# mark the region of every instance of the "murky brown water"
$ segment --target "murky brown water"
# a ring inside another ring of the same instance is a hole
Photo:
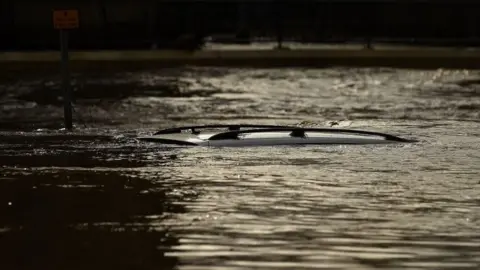
[[[168,70],[117,74],[109,79],[87,76],[76,76],[77,99],[75,109],[77,128],[71,135],[60,131],[62,110],[55,78],[38,78],[4,81],[0,89],[1,102],[0,183],[0,269],[400,269],[480,269],[480,94],[480,73],[471,71],[419,71],[388,69],[276,69],[270,70],[185,68]],[[163,127],[195,123],[297,123],[304,121],[323,126],[330,120],[339,120],[342,126],[382,131],[420,140],[418,144],[394,146],[338,146],[278,147],[221,149],[176,147],[139,143],[131,138]]]

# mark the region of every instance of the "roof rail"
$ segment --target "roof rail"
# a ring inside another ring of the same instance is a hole
[[[184,131],[189,130],[194,134],[199,134],[200,132],[196,130],[211,128],[209,129],[218,128],[228,128],[229,131],[236,131],[241,129],[242,128],[296,128],[293,126],[269,125],[244,124],[229,124],[231,125],[223,124],[218,124],[216,125],[200,125],[188,126],[169,128],[160,130],[154,133],[154,135],[169,134],[180,133]]]
[[[290,136],[295,137],[305,137],[305,132],[325,132],[344,133],[377,136],[383,137],[387,140],[401,142],[415,142],[415,141],[402,138],[392,135],[384,133],[368,131],[348,129],[321,128],[313,128],[291,127],[284,127],[278,128],[274,127],[272,128],[251,129],[245,130],[237,130],[220,133],[214,135],[209,138],[209,140],[216,140],[239,139],[239,134],[256,133],[274,132],[287,131],[291,131]]]

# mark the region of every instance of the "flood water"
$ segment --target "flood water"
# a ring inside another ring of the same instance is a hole
[[[174,68],[160,70],[99,74],[74,74],[75,94],[75,131],[61,131],[63,111],[57,76],[4,77],[0,89],[1,114],[0,119],[0,269],[352,269],[480,269],[480,72],[464,70],[410,70],[379,68],[278,69]],[[338,121],[340,126],[386,132],[403,137],[418,139],[420,143],[382,146],[323,146],[228,148],[198,148],[167,146],[138,142],[133,138],[172,125],[230,123],[300,124],[325,127],[329,121]]]

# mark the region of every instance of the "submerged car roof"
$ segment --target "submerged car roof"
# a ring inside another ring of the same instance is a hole
[[[139,139],[145,141],[152,141],[162,143],[186,145],[225,145],[224,141],[228,141],[232,144],[239,144],[230,141],[245,139],[262,140],[255,143],[257,145],[266,144],[271,145],[276,143],[281,144],[298,144],[302,143],[311,144],[329,144],[336,143],[347,144],[360,143],[409,142],[415,141],[406,139],[389,134],[378,132],[351,129],[329,128],[317,128],[293,126],[238,124],[232,125],[202,125],[175,127],[159,130],[152,135],[154,136],[140,137]],[[217,131],[201,132],[213,129],[228,129],[221,131]],[[279,140],[279,133],[283,135],[283,140]],[[310,139],[301,141],[297,139]],[[178,133],[183,133],[180,137]]]

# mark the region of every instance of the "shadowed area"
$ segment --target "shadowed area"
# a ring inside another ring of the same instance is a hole
[[[165,153],[165,148],[156,148],[159,152],[151,152],[152,149],[147,149],[139,150],[132,141],[127,137],[120,139],[116,139],[112,136],[86,135],[73,135],[57,133],[47,134],[38,133],[25,136],[20,134],[14,135],[0,135],[1,142],[0,145],[0,161],[3,166],[49,167],[51,166],[60,167],[81,167],[85,168],[106,167],[116,167],[120,168],[125,167],[140,167],[148,165],[149,161],[156,160],[157,164],[164,163],[176,158],[175,154]],[[102,151],[98,149],[97,144],[102,144]],[[123,145],[118,143],[123,141]]]
[[[174,190],[183,188],[181,184],[168,185],[160,170],[152,173],[131,170],[153,164],[159,166],[175,158],[171,153],[163,160],[161,148],[157,155],[146,149],[136,149],[131,146],[121,147],[111,138],[104,136],[45,134],[38,136],[23,136],[19,135],[3,135],[0,146],[0,231],[0,269],[25,269],[174,269],[178,263],[176,258],[166,256],[165,252],[178,243],[178,239],[163,222],[172,215],[185,212],[184,206],[173,204],[188,197],[172,194]]]
[[[110,80],[104,81],[81,81],[73,85],[73,102],[79,102],[84,104],[109,103],[132,97],[140,97],[144,96],[159,97],[207,97],[222,92],[221,90],[196,89],[196,91],[189,91],[189,88],[192,83],[174,79],[159,81],[147,82],[151,85],[137,81],[133,81],[111,78]],[[63,106],[63,93],[60,84],[54,81],[48,82],[40,82],[29,92],[18,95],[19,100],[35,102],[40,105],[48,105]]]
[[[0,235],[1,269],[72,269],[83,269],[87,267],[91,269],[173,269],[177,259],[165,257],[163,253],[178,241],[168,228],[158,225],[171,213],[179,213],[184,211],[183,207],[171,205],[170,199],[166,194],[166,188],[155,184],[148,180],[136,177],[130,177],[117,172],[73,171],[23,172],[3,170],[3,176],[0,180],[0,228],[4,228]]]

